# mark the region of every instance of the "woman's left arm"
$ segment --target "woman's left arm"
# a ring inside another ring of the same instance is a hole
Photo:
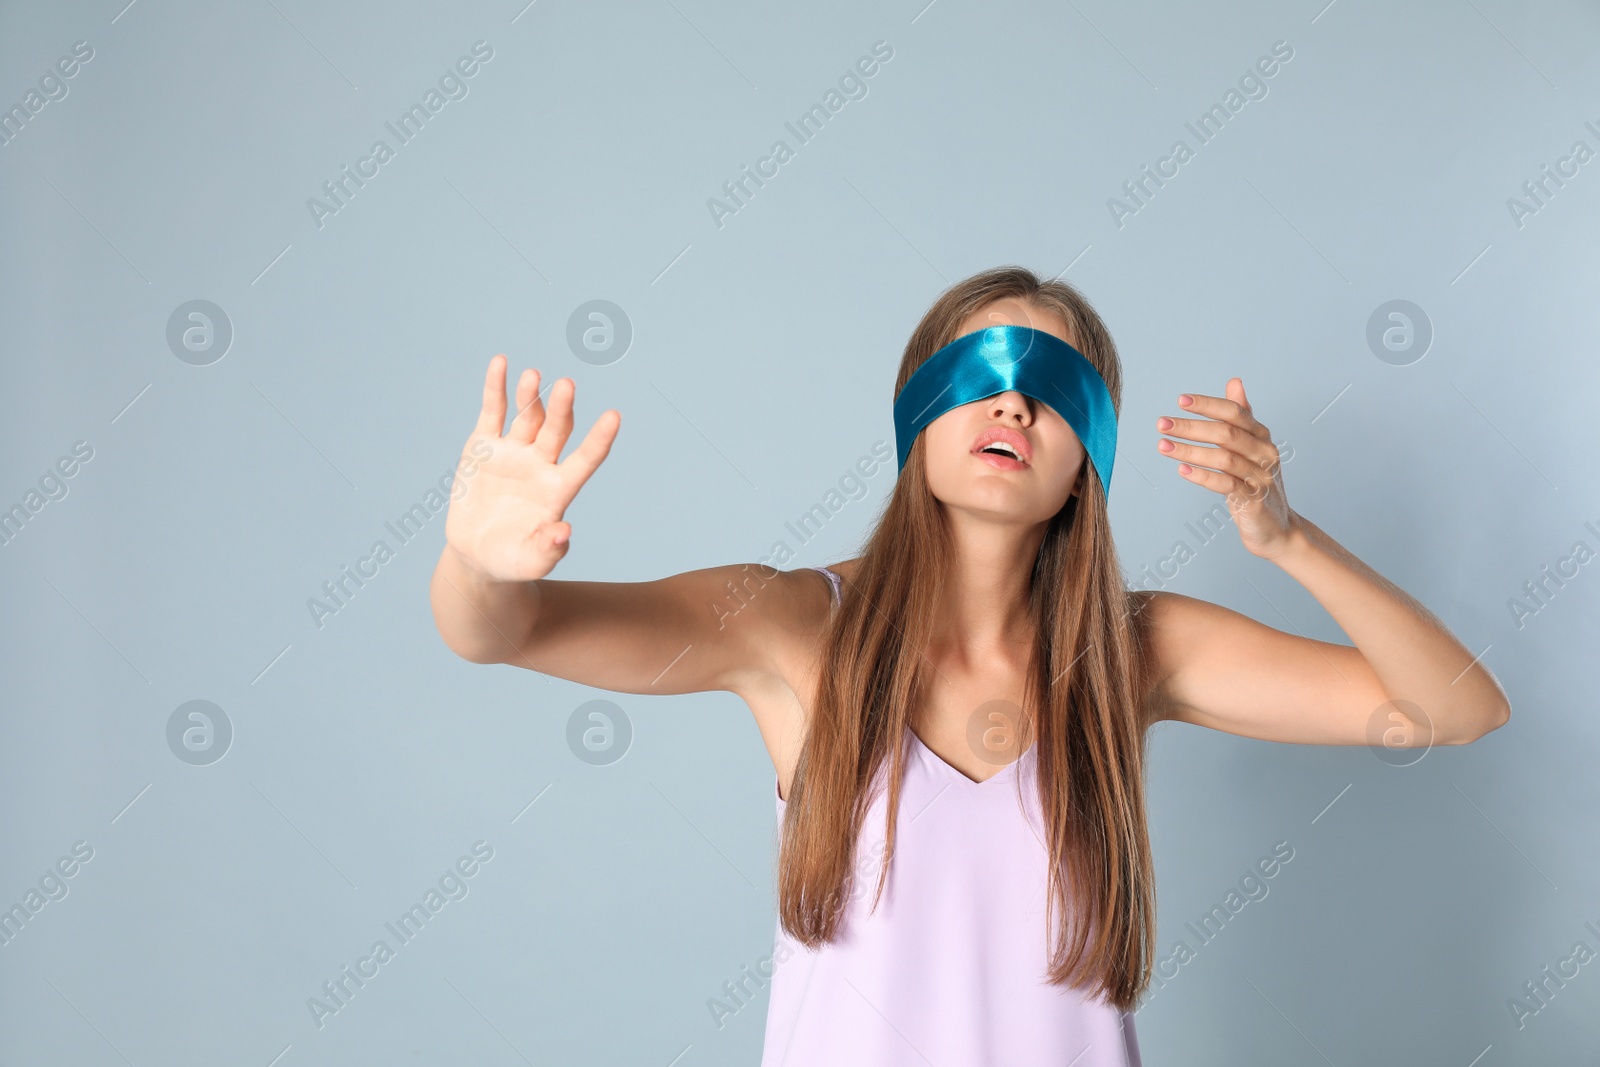
[[[1200,418],[1161,417],[1156,428],[1171,437],[1210,443],[1210,448],[1161,438],[1157,449],[1180,462],[1178,470],[1185,479],[1224,495],[1246,549],[1275,563],[1304,586],[1332,616],[1355,647],[1286,634],[1218,605],[1169,593],[1154,593],[1149,603],[1153,647],[1158,664],[1157,715],[1248,736],[1293,743],[1407,746],[1468,743],[1506,723],[1510,704],[1495,678],[1427,608],[1361,561],[1286,503],[1278,451],[1266,427],[1255,418],[1239,378],[1229,380],[1225,397],[1185,394],[1178,403]]]

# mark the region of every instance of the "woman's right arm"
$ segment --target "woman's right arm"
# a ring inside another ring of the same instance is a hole
[[[502,436],[507,404],[504,356],[490,361],[479,420],[464,449],[446,523],[446,544],[433,576],[430,595],[436,626],[449,649],[472,662],[516,665],[610,691],[652,694],[749,689],[780,669],[776,661],[782,641],[806,630],[806,616],[817,611],[820,584],[808,576],[749,564],[700,569],[648,582],[560,581],[545,577],[568,550],[571,526],[562,519],[565,508],[608,453],[621,421],[614,409],[602,414],[579,447],[564,461],[557,461],[573,426],[573,382],[560,378],[552,387],[548,414],[538,397],[538,372],[525,370],[517,386],[518,414]]]
[[[759,675],[780,673],[774,654],[777,644],[802,626],[797,616],[787,630],[776,627],[774,613],[796,614],[794,601],[826,603],[825,585],[796,575],[751,564],[707,568],[646,582],[560,581],[494,582],[477,573],[447,546],[433,577],[432,599],[436,622],[449,648],[476,663],[506,663],[614,692],[663,695],[720,690],[745,693]],[[770,601],[765,612],[755,606],[762,597]]]

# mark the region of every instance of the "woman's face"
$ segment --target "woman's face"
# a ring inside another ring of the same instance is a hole
[[[922,432],[929,488],[937,499],[949,506],[1012,522],[1043,522],[1053,517],[1082,487],[1081,475],[1087,455],[1071,426],[1048,405],[1015,391],[1008,391],[950,409],[930,422]],[[1024,325],[1053,335],[1077,347],[1066,320],[1058,313],[1011,298],[1004,298],[977,310],[960,325],[958,336],[997,325]],[[1021,459],[995,453],[1009,443]]]

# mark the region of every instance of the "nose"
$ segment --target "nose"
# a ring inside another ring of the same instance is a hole
[[[989,416],[996,419],[1013,420],[1024,426],[1030,425],[1033,418],[1033,400],[1014,389],[990,397],[987,402]]]

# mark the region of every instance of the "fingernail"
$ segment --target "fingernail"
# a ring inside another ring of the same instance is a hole
[[[1178,398],[1179,404],[1185,406],[1191,406],[1193,402],[1192,396],[1185,394],[1180,394]]]
[[[1186,475],[1190,474],[1193,470],[1191,466],[1185,463],[1180,463],[1178,467],[1180,474]]]
[[[1157,425],[1159,430],[1165,431],[1171,429],[1174,424],[1171,418],[1163,416],[1158,419]]]
[[[1169,452],[1173,451],[1174,446],[1172,442],[1165,439],[1163,439],[1158,442],[1158,449],[1164,452]]]

